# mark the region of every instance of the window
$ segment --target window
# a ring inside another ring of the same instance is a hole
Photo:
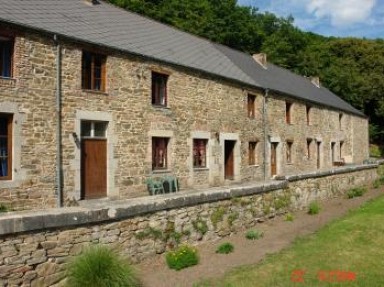
[[[12,180],[12,115],[4,114],[0,114],[0,180]]]
[[[335,142],[331,142],[331,162],[334,163],[335,161],[335,148],[336,144]]]
[[[106,129],[107,131],[108,122],[96,121],[82,121],[81,124],[81,137],[103,138],[107,137],[106,136]]]
[[[161,73],[152,72],[152,104],[155,105],[167,106],[167,85],[168,75],[160,74]]]
[[[167,149],[169,138],[156,137],[152,137],[152,169],[155,170],[162,169],[166,169],[167,167]]]
[[[13,50],[14,42],[12,38],[8,38],[6,37],[0,36],[0,77],[3,77],[8,78],[12,77],[12,62]]]
[[[341,112],[339,115],[339,129],[342,130],[342,123],[343,115]]]
[[[106,56],[104,55],[97,54],[83,51],[82,60],[82,89],[100,91],[105,92],[106,76],[106,70],[105,66],[106,62]]]
[[[193,142],[193,166],[196,168],[203,168],[207,167],[207,162],[206,164],[207,158],[206,152],[207,142],[208,142],[207,139],[194,139]]]
[[[307,105],[306,108],[306,117],[307,125],[310,125],[310,119],[311,107]]]
[[[249,142],[249,149],[248,147],[249,153],[249,157],[248,161],[249,165],[256,165],[257,163],[257,155],[256,151],[257,143],[256,141],[252,142]]]
[[[292,103],[286,102],[286,122],[287,124],[291,124],[291,113]]]
[[[248,117],[251,118],[255,118],[255,106],[256,96],[252,95],[248,95],[247,99],[247,103]]]
[[[307,145],[307,149],[306,147],[307,153],[307,158],[308,160],[311,159],[311,147],[312,139],[307,139],[306,143]]]
[[[342,162],[343,158],[343,149],[344,141],[340,141],[340,150],[339,148],[340,155],[339,156],[341,157],[339,157]]]
[[[292,163],[292,150],[293,142],[291,141],[287,141],[286,144],[286,159],[287,163]]]

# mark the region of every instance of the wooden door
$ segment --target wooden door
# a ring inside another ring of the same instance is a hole
[[[273,176],[277,174],[277,154],[276,156],[277,143],[271,143],[271,176]]]
[[[234,179],[234,153],[235,141],[225,141],[225,152],[224,150],[225,156],[225,179]]]
[[[82,199],[88,199],[105,197],[107,193],[107,139],[82,139],[81,152],[81,177]]]
[[[335,144],[336,144],[335,142],[331,142],[331,164],[334,165],[335,163]]]
[[[320,169],[320,148],[321,142],[317,142],[317,169]]]

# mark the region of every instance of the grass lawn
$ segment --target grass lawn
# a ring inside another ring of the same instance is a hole
[[[288,248],[279,253],[267,256],[260,264],[238,268],[227,274],[222,278],[215,280],[199,282],[193,286],[200,287],[210,286],[257,287],[261,286],[278,287],[301,286],[305,287],[324,286],[354,286],[369,287],[384,286],[384,195],[375,200],[368,202],[358,209],[351,212],[343,218],[335,221],[320,230],[315,234],[298,239]],[[289,228],[289,221],[286,226]]]

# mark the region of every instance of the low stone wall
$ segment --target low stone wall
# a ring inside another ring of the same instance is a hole
[[[319,200],[336,196],[356,185],[365,185],[377,178],[377,164],[340,168],[324,172],[293,176],[261,184],[257,183],[219,189],[211,189],[204,192],[168,194],[153,197],[111,202],[100,202],[90,207],[78,207],[30,212],[11,213],[0,216],[0,286],[62,286],[65,273],[65,267],[68,259],[77,254],[87,245],[99,243],[109,245],[118,248],[135,262],[164,252],[181,242],[197,243],[203,241],[216,239],[255,225],[259,222],[291,209],[304,208],[313,200]]]

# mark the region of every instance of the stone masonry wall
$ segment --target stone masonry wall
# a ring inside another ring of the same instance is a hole
[[[182,242],[196,244],[200,242],[219,238],[255,225],[259,222],[286,212],[291,209],[304,208],[313,200],[319,200],[340,195],[351,187],[367,185],[377,177],[377,165],[352,167],[330,172],[321,172],[289,177],[285,180],[256,185],[247,185],[202,193],[181,193],[159,196],[148,201],[129,200],[122,204],[112,205],[108,202],[108,207],[89,210],[75,207],[49,211],[0,216],[0,285],[5,286],[62,286],[65,275],[65,267],[69,259],[91,244],[105,244],[117,248],[134,262],[162,253]]]
[[[294,99],[289,99],[293,104],[293,122],[290,126],[285,123],[285,97],[272,94],[268,101],[267,145],[264,141],[263,91],[243,87],[237,84],[193,71],[103,49],[99,49],[79,43],[62,42],[62,134],[64,197],[66,205],[75,204],[81,197],[81,153],[79,144],[81,120],[108,121],[107,140],[107,174],[108,182],[107,198],[130,198],[148,195],[145,180],[149,177],[163,176],[167,174],[176,175],[182,189],[189,190],[213,186],[223,186],[236,182],[260,181],[270,178],[270,138],[277,138],[279,142],[278,153],[278,175],[288,175],[316,170],[315,150],[317,141],[321,142],[321,169],[330,169],[330,142],[336,142],[336,159],[339,159],[338,144],[343,141],[343,156],[353,162],[361,162],[365,159],[368,145],[366,136],[359,137],[354,129],[367,129],[367,120],[343,113],[343,127],[341,131],[338,122],[339,113],[322,107],[313,106],[310,126],[306,126],[305,113],[305,104]],[[55,106],[56,68],[56,48],[51,37],[16,31],[13,79],[0,79],[0,113],[12,113],[14,117],[14,172],[12,181],[0,181],[0,202],[15,210],[53,207],[55,202],[56,123]],[[83,90],[81,86],[81,59],[83,49],[107,55],[106,68],[106,93]],[[152,156],[151,141],[153,136],[169,137],[168,154],[168,169],[162,172],[152,171]],[[167,86],[168,107],[156,107],[151,104],[151,71],[169,74]],[[202,137],[208,140],[207,169],[194,169],[192,165],[192,139]],[[224,146],[226,140],[235,140],[235,175],[232,181],[224,179]],[[247,96],[249,92],[256,96],[254,119],[249,118],[247,112]],[[288,165],[285,161],[285,143],[287,139],[293,140],[293,163]],[[256,142],[256,164],[250,166],[248,162],[248,145],[249,141]],[[310,160],[306,154],[306,138],[313,138]]]

